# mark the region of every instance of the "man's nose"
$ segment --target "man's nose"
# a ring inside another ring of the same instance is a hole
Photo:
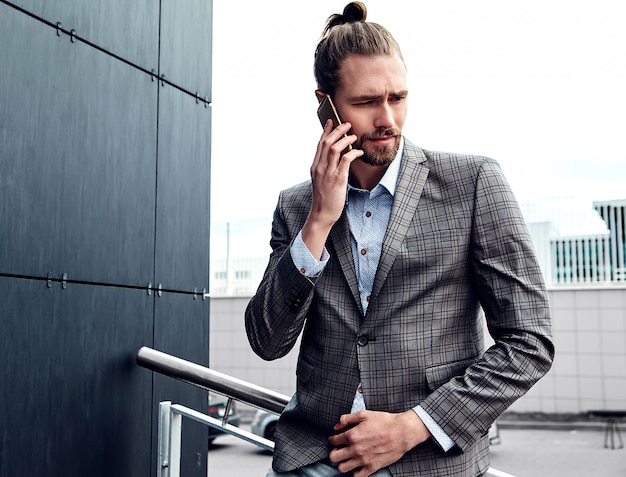
[[[389,128],[393,127],[395,123],[392,109],[389,103],[385,102],[380,105],[381,106],[377,109],[377,113],[374,126],[377,128]]]

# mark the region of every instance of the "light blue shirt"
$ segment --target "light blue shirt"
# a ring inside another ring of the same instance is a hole
[[[366,313],[375,276],[390,215],[402,158],[404,139],[402,139],[397,155],[388,167],[380,182],[370,191],[348,185],[346,200],[346,211],[351,233],[351,246],[356,270],[362,309]],[[297,269],[306,271],[305,275],[312,278],[320,275],[330,258],[326,248],[319,260],[312,256],[299,233],[291,247],[291,254]],[[454,442],[421,406],[417,405],[414,410],[445,452],[454,446]],[[362,394],[357,391],[352,412],[365,408]]]

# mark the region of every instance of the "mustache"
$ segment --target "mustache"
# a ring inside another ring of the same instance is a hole
[[[393,127],[384,130],[376,131],[368,133],[364,133],[362,137],[364,139],[371,139],[373,140],[388,137],[396,137],[401,135],[401,129]]]

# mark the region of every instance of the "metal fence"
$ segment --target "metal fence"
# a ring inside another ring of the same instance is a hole
[[[626,282],[626,200],[598,201],[580,197],[568,197],[551,199],[529,200],[520,203],[526,221],[529,227],[545,281],[550,285]],[[270,218],[211,223],[211,296],[237,296],[253,294],[261,280],[270,252],[269,242],[271,226]]]

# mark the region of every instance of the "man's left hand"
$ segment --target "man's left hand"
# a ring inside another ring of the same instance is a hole
[[[365,477],[369,476],[378,470],[384,468],[397,461],[407,452],[414,447],[430,438],[431,434],[418,416],[412,409],[401,413],[392,413],[366,410],[355,413],[342,415],[339,421],[334,427],[337,434],[329,437],[329,442],[334,448],[329,455],[330,461],[339,463],[338,470],[343,473],[353,472],[353,477]]]

